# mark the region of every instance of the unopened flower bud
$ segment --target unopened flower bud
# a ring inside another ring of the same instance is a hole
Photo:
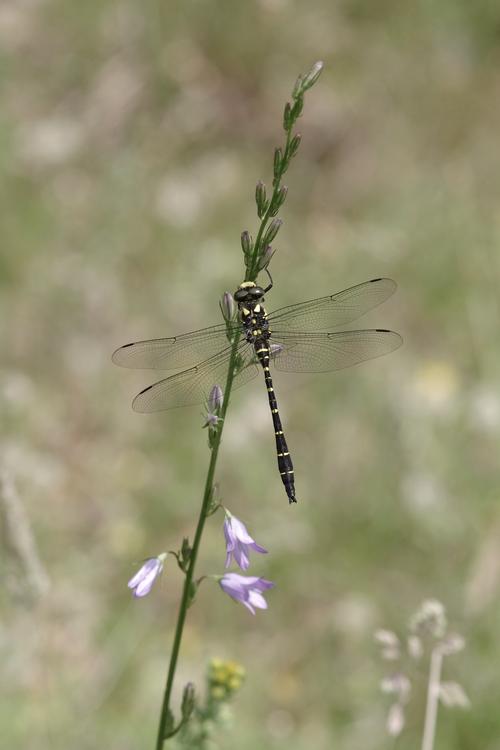
[[[162,553],[156,557],[147,559],[143,565],[133,578],[128,581],[128,586],[133,592],[136,598],[144,597],[149,593],[154,583],[163,570],[164,563],[167,557],[167,553]]]
[[[192,682],[188,682],[184,688],[182,699],[181,710],[182,717],[185,722],[190,718],[195,706],[195,690],[194,686]]]
[[[266,188],[265,184],[261,181],[259,181],[256,186],[255,198],[257,207],[257,211],[259,218],[262,218],[267,208],[266,192]]]
[[[209,396],[208,401],[208,405],[210,412],[215,412],[220,410],[222,406],[223,402],[223,392],[221,387],[217,384],[212,387]]]
[[[282,220],[275,218],[271,223],[268,228],[264,236],[263,241],[264,245],[270,244],[277,234],[282,224]]]
[[[301,92],[303,93],[309,89],[315,84],[319,77],[323,69],[324,65],[322,61],[317,61],[312,67],[307,74],[303,75],[301,85]]]
[[[281,148],[276,148],[274,154],[274,162],[273,166],[274,174],[275,180],[280,176],[283,157],[283,154]]]
[[[296,99],[302,96],[309,89],[313,86],[318,79],[324,66],[323,61],[317,61],[306,74],[299,75],[294,86],[292,94],[293,98]]]
[[[284,109],[283,120],[283,127],[286,132],[290,129],[291,121],[291,106],[289,102],[287,102]]]
[[[297,133],[292,139],[290,143],[289,150],[289,152],[290,158],[294,156],[297,152],[300,145],[301,139],[301,135]]]
[[[244,230],[241,235],[241,246],[244,254],[248,256],[251,252],[253,247],[253,242],[251,236],[248,231]]]
[[[258,270],[260,271],[265,269],[269,264],[273,256],[276,251],[271,245],[267,245],[264,250],[264,251],[260,257],[258,264]]]
[[[275,216],[283,204],[286,198],[288,191],[288,186],[283,186],[279,188],[279,189],[271,203],[270,215]]]
[[[294,104],[292,108],[291,115],[294,121],[300,116],[303,110],[304,104],[304,97],[301,93],[296,99]]]
[[[219,303],[222,314],[225,320],[229,322],[233,320],[235,316],[236,310],[236,306],[232,294],[226,291],[223,295]]]

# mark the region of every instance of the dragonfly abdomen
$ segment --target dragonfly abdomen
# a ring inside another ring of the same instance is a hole
[[[290,503],[297,502],[295,495],[294,476],[293,464],[284,434],[280,417],[272,379],[270,372],[269,363],[270,352],[267,342],[261,342],[255,341],[255,348],[256,354],[263,367],[270,409],[274,427],[278,465],[281,478]]]

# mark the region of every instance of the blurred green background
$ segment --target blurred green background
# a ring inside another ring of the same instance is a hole
[[[260,178],[270,182],[272,149],[282,141],[281,112],[297,74],[322,58],[326,70],[308,96],[302,121],[303,145],[285,180],[290,189],[272,268],[275,284],[267,309],[334,292],[372,277],[390,275],[399,283],[398,294],[361,323],[399,330],[405,346],[390,356],[335,375],[276,376],[279,403],[296,469],[298,506],[289,508],[278,475],[264,383],[256,381],[233,395],[217,472],[222,499],[271,553],[254,561],[253,571],[276,582],[267,611],[254,617],[206,581],[188,618],[175,696],[188,678],[200,683],[209,657],[235,658],[248,668],[246,684],[234,702],[234,725],[217,736],[219,748],[379,750],[395,745],[384,729],[389,700],[379,692],[379,679],[388,672],[373,643],[373,631],[384,626],[404,633],[409,616],[426,596],[440,598],[468,647],[445,663],[445,677],[462,682],[473,705],[468,712],[441,710],[437,747],[448,750],[500,748],[500,626],[499,305],[500,263],[500,5],[492,0],[380,1],[259,1],[3,0],[0,6],[0,44],[3,81],[0,111],[1,185],[1,468],[4,473],[0,649],[2,664],[0,731],[3,747],[134,750],[153,746],[182,577],[171,560],[150,598],[133,602],[125,584],[144,557],[174,548],[193,530],[209,458],[200,407],[145,417],[131,412],[130,400],[155,374],[120,370],[110,363],[112,349],[134,339],[169,335],[220,322],[218,298],[242,280],[241,229],[255,231],[254,184]],[[216,515],[207,525],[198,572],[223,571],[222,517]],[[419,748],[424,696],[417,686],[397,750]]]

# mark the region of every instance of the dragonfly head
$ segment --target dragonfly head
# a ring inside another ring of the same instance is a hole
[[[249,281],[243,281],[234,294],[234,298],[237,303],[248,303],[261,301],[264,295],[264,289],[253,282]]]

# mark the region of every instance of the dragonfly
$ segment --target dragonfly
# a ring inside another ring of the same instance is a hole
[[[242,386],[259,374],[259,364],[263,372],[274,429],[279,472],[290,504],[296,502],[294,469],[281,421],[270,367],[280,371],[299,372],[325,372],[339,370],[392,352],[402,344],[402,337],[394,331],[380,328],[331,331],[354,321],[389,298],[396,291],[396,284],[391,278],[375,278],[330,295],[280,308],[268,314],[263,304],[265,296],[274,285],[268,272],[270,283],[264,288],[251,281],[242,282],[233,296],[239,310],[234,320],[177,336],[134,342],[118,348],[112,356],[113,362],[121,367],[162,370],[182,370],[147,387],[134,398],[132,405],[136,412],[148,413],[203,403],[214,384],[225,384],[234,346],[233,389]]]

